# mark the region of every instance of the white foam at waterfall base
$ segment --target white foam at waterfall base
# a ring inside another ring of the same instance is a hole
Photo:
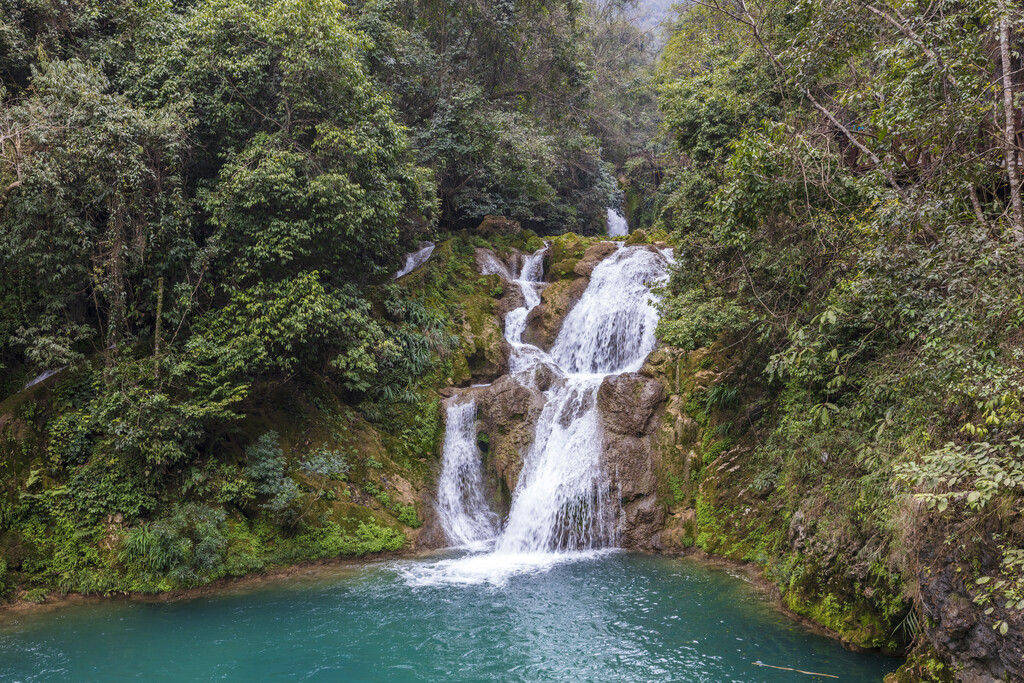
[[[615,547],[583,551],[522,553],[486,552],[463,555],[430,562],[416,561],[400,561],[393,566],[409,586],[424,587],[447,585],[489,585],[499,587],[506,585],[510,579],[518,575],[542,573],[568,563],[597,559],[619,551]]]
[[[533,254],[524,261],[523,272],[517,280],[527,304],[506,317],[506,337],[513,347],[510,374],[525,386],[532,383],[537,366],[544,362],[556,373],[545,394],[545,404],[536,424],[534,440],[524,458],[507,521],[492,527],[491,538],[464,543],[464,528],[473,527],[473,514],[456,505],[438,513],[451,542],[476,549],[471,554],[430,563],[408,563],[399,570],[412,585],[502,583],[517,574],[544,571],[565,562],[591,558],[613,551],[617,540],[616,517],[618,508],[611,494],[608,478],[601,465],[602,441],[596,398],[600,384],[610,375],[638,370],[656,343],[654,332],[658,318],[649,287],[667,278],[667,255],[649,247],[621,247],[595,267],[583,296],[565,320],[550,354],[521,340],[527,314],[541,300],[536,288],[541,277],[543,253]],[[476,432],[449,418],[439,500],[484,500],[482,467],[475,447]],[[463,445],[472,441],[474,473],[455,476],[455,464],[467,462]],[[446,488],[456,480],[461,488],[457,495]]]

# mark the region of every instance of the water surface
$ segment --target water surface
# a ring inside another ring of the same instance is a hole
[[[898,660],[850,652],[788,619],[737,574],[684,559],[607,552],[592,559],[553,565],[548,571],[511,575],[504,584],[426,584],[409,579],[437,559],[419,559],[374,563],[308,579],[297,579],[172,603],[116,601],[64,606],[49,612],[0,614],[0,681],[226,680],[401,681],[668,681],[708,682],[877,681],[900,665]],[[837,680],[756,666],[755,662],[836,675]]]

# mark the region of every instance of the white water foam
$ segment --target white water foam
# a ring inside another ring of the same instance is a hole
[[[621,247],[597,266],[581,299],[566,318],[550,354],[521,340],[529,312],[539,303],[544,250],[525,257],[520,275],[513,280],[522,290],[526,305],[507,314],[504,333],[512,348],[509,371],[517,381],[530,386],[540,363],[551,368],[555,376],[544,394],[546,400],[512,498],[511,508],[503,526],[486,506],[475,431],[466,403],[450,403],[438,507],[442,526],[453,544],[472,549],[475,553],[432,563],[412,563],[401,571],[411,585],[503,583],[516,574],[544,571],[565,562],[589,558],[612,550],[617,542],[616,519],[618,509],[601,463],[602,439],[597,406],[597,391],[609,375],[638,370],[655,344],[654,330],[658,318],[649,286],[667,278],[668,255],[648,247]]]
[[[393,276],[396,280],[408,274],[417,268],[429,259],[436,245],[431,242],[421,242],[419,250],[407,254],[404,266]]]
[[[478,547],[489,542],[496,533],[497,515],[490,510],[484,498],[482,469],[477,445],[476,418],[476,404],[471,398],[460,402],[454,398],[447,406],[447,419],[441,476],[439,480],[437,511],[443,528],[450,543],[458,547]]]
[[[606,221],[608,237],[617,237],[629,235],[629,228],[626,219],[614,209],[608,207]]]

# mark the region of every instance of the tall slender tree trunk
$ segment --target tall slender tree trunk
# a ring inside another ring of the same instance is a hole
[[[158,277],[158,283],[157,302],[156,313],[154,339],[154,373],[155,379],[159,380],[160,376],[160,362],[159,358],[160,354],[161,337],[162,327],[162,318],[164,299],[164,277]]]
[[[1024,209],[1022,203],[1017,162],[1015,113],[1013,101],[1014,97],[1014,86],[1013,69],[1010,51],[1010,19],[1005,0],[999,0],[999,36],[1001,56],[1003,101],[1005,125],[1003,146],[1011,198],[1011,229],[1014,239],[1019,242],[1024,242]]]

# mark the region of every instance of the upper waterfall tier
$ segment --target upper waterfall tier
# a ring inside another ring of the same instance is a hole
[[[599,264],[592,273],[589,285],[580,300],[565,319],[551,352],[554,361],[565,372],[571,374],[614,374],[637,371],[656,344],[655,331],[659,315],[652,303],[651,285],[663,282],[667,275],[668,258],[653,248],[623,246]]]

